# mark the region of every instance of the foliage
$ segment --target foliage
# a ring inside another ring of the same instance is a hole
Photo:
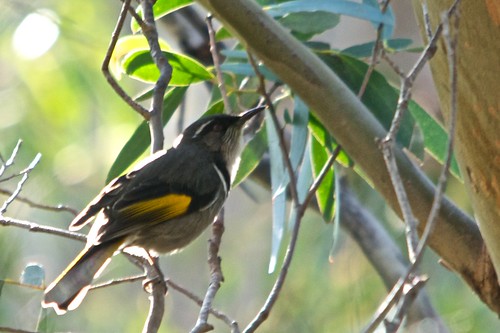
[[[105,51],[119,3],[74,4],[52,3],[60,18],[61,39],[51,52],[31,64],[10,55],[1,61],[14,67],[2,65],[1,69],[7,73],[3,88],[8,96],[0,111],[2,138],[0,152],[7,152],[20,136],[26,141],[25,155],[41,150],[44,156],[42,170],[27,188],[25,194],[36,197],[39,202],[64,202],[81,208],[103,184],[126,170],[148,149],[150,141],[147,123],[138,119],[109,88],[98,72],[99,62]],[[330,265],[325,261],[332,242],[332,226],[315,223],[317,216],[308,213],[305,223],[310,224],[302,241],[290,285],[268,327],[285,331],[327,331],[334,327],[342,327],[342,331],[359,330],[368,319],[383,293],[375,274],[352,243],[344,238],[341,242],[342,251],[335,255],[335,264]],[[256,185],[246,181],[268,150],[271,164],[272,202],[272,233],[269,225],[270,213],[262,214],[256,219],[242,219],[258,208],[240,192],[235,193],[245,206],[228,209],[228,221],[241,219],[245,222],[232,224],[223,243],[236,252],[223,251],[224,264],[230,262],[225,272],[227,280],[221,295],[223,310],[242,308],[233,315],[243,317],[254,312],[259,300],[254,298],[244,304],[237,301],[251,296],[242,289],[258,274],[253,290],[262,299],[274,276],[265,276],[266,267],[272,272],[280,262],[293,213],[287,202],[290,181],[278,144],[279,134],[268,114],[265,123],[245,146],[235,183],[249,184],[250,192],[269,199]],[[366,58],[371,54],[375,41],[339,48],[316,40],[317,36],[336,29],[343,18],[351,16],[374,25],[384,24],[383,43],[395,54],[419,51],[410,38],[394,38],[395,20],[393,10],[382,13],[376,1],[262,1],[263,9],[318,55],[354,93],[358,93],[367,70]],[[218,40],[228,42],[232,46],[222,51],[225,57],[221,67],[232,106],[250,108],[258,101],[257,84],[260,73],[271,83],[282,85],[275,104],[280,116],[281,126],[291,133],[289,156],[293,170],[298,174],[298,191],[305,194],[338,144],[298,96],[264,65],[259,64],[258,74],[250,63],[245,47],[222,26],[217,33]],[[211,103],[196,101],[196,118],[202,114],[223,112],[213,66],[206,66],[164,41],[160,44],[174,70],[170,88],[164,96],[163,120],[168,139],[173,139],[181,103],[204,89],[200,83],[210,86]],[[86,326],[86,318],[92,318],[91,330],[138,331],[143,319],[132,314],[145,307],[145,301],[136,292],[121,286],[101,293],[95,292],[96,302],[81,307],[82,314],[72,313],[63,319],[46,317],[43,324],[47,331],[73,329]],[[132,34],[121,36],[112,64],[115,76],[122,76],[121,85],[130,90],[139,92],[137,100],[144,103],[151,95],[151,84],[158,75],[136,21],[132,20],[130,26]],[[412,152],[421,164],[432,156],[438,164],[444,161],[447,134],[440,122],[416,101],[411,101],[397,137],[397,144]],[[490,331],[493,321],[449,273],[435,265],[432,257],[427,264],[439,277],[430,286],[437,309],[443,309],[448,324],[453,328],[464,310],[453,304],[472,304],[469,309],[478,313],[477,317],[463,315],[471,331]],[[388,130],[396,108],[399,91],[382,72],[375,71],[369,80],[361,100],[380,123]],[[207,275],[202,241],[182,254],[168,259],[167,272],[196,289],[203,290],[204,281],[192,281],[196,277]],[[39,261],[52,273],[62,267],[69,258],[59,259],[67,251],[75,252],[79,245],[65,243],[56,247],[47,240],[45,255],[40,255],[40,249],[24,248],[19,244],[10,244],[10,251],[30,260]],[[335,219],[335,172],[332,168],[315,194],[323,220],[329,224]],[[196,311],[180,297],[173,294],[172,315],[164,321],[171,331],[185,331],[194,320]],[[0,316],[0,326],[20,326],[7,318],[34,299],[37,303],[41,294],[27,296],[6,304],[13,296],[0,286]],[[192,4],[188,1],[157,0],[154,14],[158,20]],[[35,210],[25,218],[52,220],[51,224],[64,228],[68,221],[67,216],[50,216]],[[382,209],[379,197],[361,180],[357,180],[360,188],[369,193],[375,209]],[[437,284],[440,279],[449,279],[461,291],[443,293]],[[130,273],[127,264],[112,263],[112,276]],[[357,304],[350,303],[346,310],[342,301],[351,297],[351,288],[360,293]],[[345,166],[353,166],[353,162],[343,150],[337,161]],[[11,266],[20,259],[15,255],[0,262],[1,267]],[[402,233],[401,228],[388,224],[388,229],[398,238]],[[461,177],[455,160],[451,170],[459,181]],[[9,230],[0,228],[0,239],[7,240]],[[353,326],[349,322],[353,312],[360,313]],[[249,266],[240,268],[241,258],[249,258]],[[8,40],[2,37],[0,47],[8,49]],[[9,268],[0,278],[13,275],[14,268]],[[92,12],[109,19],[94,20]],[[254,244],[246,249],[239,248],[242,242]],[[382,217],[392,222],[395,218],[382,213]],[[130,292],[125,303],[118,297]],[[175,311],[182,306],[193,311]],[[15,86],[21,87],[13,93],[8,90]],[[360,260],[360,264],[352,265],[352,259]],[[335,316],[330,317],[330,308],[335,309]],[[284,317],[291,318],[283,327]],[[312,321],[304,324],[302,317]],[[36,323],[34,314],[29,320]],[[16,232],[16,237],[27,237]],[[116,322],[107,322],[111,316]]]

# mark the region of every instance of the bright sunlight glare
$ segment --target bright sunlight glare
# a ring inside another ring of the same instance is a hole
[[[57,18],[56,14],[48,10],[41,10],[27,15],[17,28],[13,36],[13,47],[16,53],[23,58],[28,59],[35,59],[46,53],[53,45],[56,41],[59,35],[59,28],[57,24]]]

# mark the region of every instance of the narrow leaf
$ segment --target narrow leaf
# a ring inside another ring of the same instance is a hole
[[[285,167],[283,163],[283,158],[279,143],[278,134],[276,131],[272,118],[269,114],[266,114],[265,121],[268,140],[271,168],[271,182],[273,206],[272,210],[273,220],[271,254],[268,272],[271,273],[275,270],[280,247],[284,232],[286,208],[286,189],[282,188],[283,178],[286,173]]]
[[[207,70],[204,66],[195,60],[184,55],[172,52],[162,51],[172,68],[172,76],[168,86],[184,86],[203,81],[209,80],[213,78],[213,74]],[[158,80],[160,73],[156,65],[151,58],[150,52],[146,50],[129,53],[122,63],[122,68],[125,73],[131,77],[144,82],[154,83]]]
[[[384,25],[390,26],[394,26],[394,17],[388,13],[382,14],[379,8],[376,8],[370,5],[351,1],[339,0],[334,1],[314,0],[301,0],[297,1],[290,1],[274,5],[264,7],[268,14],[274,17],[282,17],[289,13],[322,11],[355,17],[372,22],[376,24],[384,23]]]
[[[320,210],[323,216],[323,219],[328,223],[332,221],[334,216],[334,174],[333,169],[328,171],[316,192],[316,196]],[[328,159],[328,149],[325,149],[314,136],[311,136],[311,163],[314,177],[317,177]]]
[[[247,144],[244,148],[241,154],[241,159],[237,173],[233,182],[233,187],[235,187],[248,177],[251,173],[258,165],[261,161],[262,157],[267,150],[267,130],[264,124],[257,132],[254,136]]]

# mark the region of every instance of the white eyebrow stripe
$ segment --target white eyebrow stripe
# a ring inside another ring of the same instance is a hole
[[[203,124],[197,129],[192,138],[194,138],[198,137],[198,136],[205,128],[207,126],[213,122],[214,121],[209,121]]]
[[[214,162],[212,165],[217,173],[222,183],[224,188],[225,196],[227,196],[229,190],[228,185],[224,176],[221,171]]]

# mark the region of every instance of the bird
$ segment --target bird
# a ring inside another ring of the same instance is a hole
[[[259,106],[238,115],[219,114],[203,117],[188,126],[178,137],[170,149],[158,151],[137,164],[131,171],[112,180],[74,219],[70,225],[69,230],[79,230],[94,219],[85,247],[61,274],[46,288],[42,302],[44,308],[52,307],[59,316],[79,306],[90,288],[92,282],[102,271],[113,255],[122,251],[137,253],[145,250],[148,256],[178,252],[200,235],[214,220],[228,196],[231,186],[231,171],[237,160],[241,149],[242,134],[245,123],[266,108]]]

